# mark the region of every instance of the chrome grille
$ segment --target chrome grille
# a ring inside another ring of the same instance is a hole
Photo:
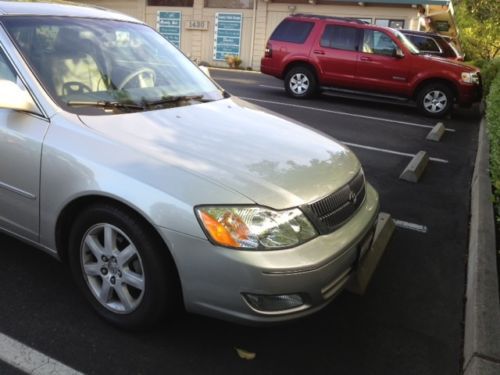
[[[310,204],[309,207],[311,213],[315,216],[317,221],[324,227],[328,228],[328,231],[331,231],[340,225],[354,214],[356,210],[360,207],[364,200],[366,191],[365,190],[365,181],[363,173],[360,171],[349,183],[330,195]]]

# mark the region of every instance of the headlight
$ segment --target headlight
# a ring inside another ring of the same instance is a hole
[[[479,76],[477,72],[462,72],[461,74],[461,78],[463,82],[471,84],[479,84]]]
[[[212,242],[218,245],[234,248],[263,250],[264,249],[280,249],[299,245],[317,236],[317,231],[298,208],[282,211],[276,211],[266,208],[251,206],[232,207],[218,206],[202,206],[195,209],[201,225]]]

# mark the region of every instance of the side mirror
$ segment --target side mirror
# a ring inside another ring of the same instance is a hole
[[[209,77],[211,77],[210,72],[207,66],[203,65],[199,65],[200,70],[204,73]]]
[[[7,80],[0,80],[0,108],[5,109],[9,109],[17,111],[29,112],[33,113],[40,114],[39,110],[33,100],[28,91],[22,89],[15,83],[11,81]]]
[[[393,56],[396,58],[404,58],[404,53],[401,48],[397,47],[393,50]]]

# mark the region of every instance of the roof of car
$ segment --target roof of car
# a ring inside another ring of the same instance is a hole
[[[325,20],[331,20],[347,22],[351,22],[361,24],[365,24],[367,23],[359,19],[350,17],[341,17],[335,16],[321,15],[311,14],[301,13],[297,13],[299,14],[294,14],[288,17],[297,18],[311,18]]]
[[[83,17],[109,19],[120,20],[132,22],[142,22],[125,14],[99,7],[79,3],[75,3],[53,0],[55,1],[35,1],[37,0],[28,2],[22,1],[0,1],[0,15],[32,15],[79,17]]]

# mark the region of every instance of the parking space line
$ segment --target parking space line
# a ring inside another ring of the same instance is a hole
[[[329,113],[346,116],[361,118],[379,121],[421,128],[432,129],[435,125],[428,125],[416,123],[397,120],[364,115],[332,110],[314,107],[281,102],[268,100],[259,99],[247,97],[239,97],[242,99],[256,102],[260,102],[292,107],[309,110]],[[449,132],[455,132],[455,129],[448,128],[444,129]]]
[[[281,86],[276,86],[266,85],[260,84],[259,87],[269,88],[274,89],[278,89],[283,90],[285,89]]]
[[[405,229],[416,231],[422,233],[426,234],[428,230],[427,226],[413,223],[404,221],[403,220],[393,219],[395,225],[398,227]]]
[[[338,140],[348,146],[358,148],[381,152],[391,154],[402,156],[405,156],[413,158],[416,154],[407,153],[391,150],[380,148],[364,145],[357,144],[348,142],[344,142],[340,140]],[[437,158],[431,157],[428,159],[435,162],[444,163],[449,163],[449,161],[448,160]]]
[[[37,351],[1,333],[0,334],[0,360],[26,373],[37,375],[47,374],[60,375],[83,375],[83,374]]]

